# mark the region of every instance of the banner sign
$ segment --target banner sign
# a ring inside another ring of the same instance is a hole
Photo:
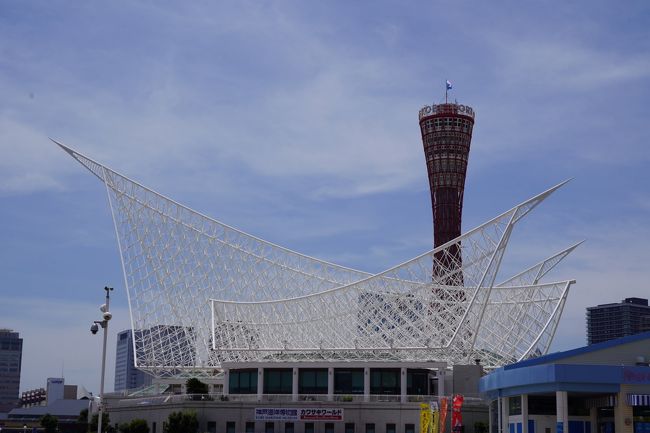
[[[462,417],[461,410],[464,398],[461,394],[455,394],[452,400],[452,432],[460,432],[462,429]]]
[[[440,433],[445,433],[446,427],[446,421],[448,409],[448,399],[445,397],[441,397],[440,400]]]
[[[344,413],[342,408],[255,408],[255,421],[295,421],[304,420],[317,421],[321,420],[332,421],[343,421],[343,417]]]
[[[420,403],[420,433],[430,433],[431,423],[432,419],[431,414],[431,410],[430,405],[425,403]]]
[[[439,412],[438,403],[436,402],[430,402],[430,406],[432,415],[431,428],[430,433],[438,433],[439,431]]]

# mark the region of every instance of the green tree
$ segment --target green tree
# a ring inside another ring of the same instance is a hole
[[[173,412],[169,415],[166,423],[163,429],[163,433],[197,433],[198,429],[198,421],[196,412],[190,411],[192,412]]]
[[[88,409],[84,409],[82,410],[81,410],[77,420],[78,423],[87,423],[88,421]]]
[[[110,418],[108,412],[104,412],[102,416],[102,431],[108,433],[112,432],[114,430],[110,424]],[[88,431],[92,433],[97,431],[98,424],[98,420],[99,414],[93,414],[89,426]]]
[[[191,378],[186,381],[186,394],[208,394],[208,385],[202,382],[196,378]]]
[[[119,433],[149,433],[149,428],[146,421],[142,419],[134,419],[128,423],[124,423],[120,424],[119,429]]]
[[[48,413],[47,412],[40,420],[40,424],[44,429],[46,433],[55,433],[57,429],[58,423],[58,418]]]

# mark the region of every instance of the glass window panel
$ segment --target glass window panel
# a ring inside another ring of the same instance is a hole
[[[317,372],[317,376],[315,386],[321,388],[325,387],[323,388],[327,389],[328,383],[328,371],[326,370],[322,370]]]

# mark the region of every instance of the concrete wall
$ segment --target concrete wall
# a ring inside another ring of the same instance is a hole
[[[375,423],[375,433],[385,433],[387,423],[396,424],[396,433],[404,433],[406,424],[413,424],[416,432],[419,432],[420,403],[400,403],[382,402],[362,403],[338,402],[334,403],[310,402],[308,406],[297,402],[278,403],[274,404],[246,402],[193,402],[189,401],[181,404],[170,404],[158,405],[136,404],[131,406],[109,407],[111,424],[120,424],[137,418],[146,419],[151,433],[162,433],[163,424],[167,419],[170,413],[178,411],[196,411],[199,421],[199,432],[208,432],[208,422],[216,422],[216,433],[226,433],[226,422],[236,422],[236,433],[245,432],[245,423],[255,421],[255,407],[318,407],[343,408],[345,418],[340,422],[334,422],[334,433],[344,433],[345,423],[355,423],[355,433],[366,433],[366,423]],[[487,422],[488,416],[487,405],[464,405],[462,413],[466,433],[474,433],[474,423],[478,421]],[[315,433],[324,433],[325,421],[314,421]],[[275,433],[284,433],[284,421],[274,421]],[[295,433],[304,433],[304,421],[294,421]],[[265,421],[256,421],[255,432],[264,433]],[[448,412],[446,433],[450,433],[451,412]]]
[[[650,358],[650,344],[648,344],[648,339],[644,339],[626,344],[620,344],[613,347],[602,349],[595,352],[580,354],[561,359],[559,362],[563,364],[618,365],[635,365],[638,356],[643,356],[647,362]]]
[[[483,367],[480,365],[453,365],[453,388],[452,390],[453,394],[462,394],[466,396],[478,396],[479,392],[479,383],[480,379],[483,375]]]

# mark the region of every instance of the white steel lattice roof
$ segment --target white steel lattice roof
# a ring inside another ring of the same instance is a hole
[[[208,374],[224,362],[298,360],[352,360],[441,361],[453,364],[470,362],[479,358],[488,369],[548,352],[573,280],[541,283],[540,279],[580,244],[573,245],[501,283],[494,284],[510,236],[517,223],[566,181],[528,200],[454,240],[395,267],[374,275],[306,256],[255,237],[192,210],[141,185],[57,142],[57,144],[105,183],[119,245],[134,332],[136,366],[159,376],[179,374],[185,371]]]

